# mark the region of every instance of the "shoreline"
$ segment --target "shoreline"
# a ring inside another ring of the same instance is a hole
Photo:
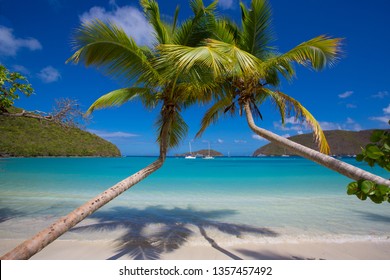
[[[136,250],[124,253],[117,250],[114,241],[87,241],[65,240],[57,240],[31,258],[33,260],[130,260],[135,259],[176,260],[390,260],[390,241],[364,241],[337,243],[335,242],[317,242],[275,243],[230,245],[220,246],[215,242],[211,244],[199,245],[186,244],[175,250],[164,252],[149,252],[146,250],[142,252]],[[3,253],[7,252],[18,244],[23,240],[0,240],[0,248]],[[146,254],[150,258],[143,258]]]

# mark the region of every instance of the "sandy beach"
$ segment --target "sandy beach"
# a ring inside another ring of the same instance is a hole
[[[36,255],[32,259],[57,260],[119,260],[123,259],[170,260],[305,259],[352,260],[390,260],[390,218],[387,204],[377,205],[368,201],[362,202],[345,194],[346,179],[299,158],[230,158],[207,161],[191,162],[170,158],[167,162],[168,167],[111,202],[77,225]],[[123,177],[128,173],[128,165],[136,169],[147,164],[150,158],[135,158],[105,159],[14,159],[3,162],[6,171],[1,182],[0,233],[0,257],[26,239],[31,237]]]
[[[357,242],[334,243],[324,242],[277,243],[269,244],[245,244],[228,246],[210,245],[185,245],[172,252],[163,253],[156,259],[165,260],[258,260],[318,260],[322,259],[329,260],[390,260],[390,239],[389,241]],[[116,250],[115,244],[111,241],[68,241],[58,240],[53,243],[31,258],[34,260],[81,260],[134,259],[130,254],[119,256]],[[12,248],[18,244],[21,240],[2,240],[0,243],[0,251],[4,252]]]

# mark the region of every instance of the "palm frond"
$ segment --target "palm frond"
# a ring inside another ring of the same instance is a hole
[[[202,135],[207,128],[212,124],[216,123],[221,117],[225,115],[225,109],[232,105],[232,99],[226,97],[216,101],[215,102],[205,114],[202,119],[200,128],[196,135],[197,138],[202,136]]]
[[[94,110],[108,107],[119,106],[133,99],[138,96],[141,96],[145,94],[151,94],[149,89],[145,88],[142,88],[134,87],[132,88],[124,88],[116,90],[115,90],[104,95],[97,99],[90,107],[87,111],[87,114],[91,114]]]
[[[151,90],[146,90],[137,95],[137,96],[144,106],[149,109],[154,109],[158,104],[161,101],[159,97],[161,94],[158,92],[154,92]]]
[[[172,34],[174,34],[177,26],[178,19],[180,8],[179,4],[178,6],[177,4],[176,8],[173,21],[172,28]]]
[[[337,62],[341,55],[341,48],[340,48],[342,39],[338,38],[332,38],[322,35],[302,43],[297,46],[284,54],[279,56],[275,58],[278,64],[287,64],[293,62],[295,62],[305,66],[310,67],[316,70],[320,70],[327,66],[333,66]]]
[[[232,76],[251,76],[262,75],[260,66],[261,62],[258,58],[251,54],[239,48],[238,46],[223,42],[218,40],[208,39],[206,47],[207,46],[211,48],[211,50],[216,51],[220,54],[223,54],[222,58],[223,58],[229,62],[228,66]]]
[[[267,56],[261,63],[259,66],[259,72],[261,72],[265,81],[269,84],[276,86],[278,85],[280,81],[278,75],[278,73],[282,74],[288,81],[295,76],[295,70],[293,67],[292,61],[288,59],[283,58],[283,55],[279,55],[271,51]]]
[[[215,49],[211,47],[207,46],[196,47],[196,48],[184,46],[176,45],[162,45],[158,47],[161,50],[163,61],[169,61],[173,62],[176,67],[183,71],[187,72],[191,70],[191,68],[195,66],[204,67],[204,69],[210,69],[216,76],[220,76],[227,71],[225,68],[229,62],[222,53]]]
[[[150,64],[144,50],[137,46],[134,40],[128,36],[122,29],[111,23],[106,23],[96,20],[91,22],[85,23],[76,31],[73,44],[77,50],[67,61],[77,63],[83,60],[87,66],[93,65],[104,70],[107,74],[117,78],[125,78],[128,80],[133,80],[138,78],[144,73],[149,72],[151,79],[158,79],[158,74]]]
[[[180,82],[176,87],[176,91],[175,98],[176,102],[182,104],[183,110],[195,104],[204,105],[209,103],[215,98],[219,97],[221,89],[219,85],[211,82],[207,84],[190,82]]]
[[[205,7],[203,1],[204,0],[191,0],[190,2],[190,6],[195,16],[203,14],[203,13],[212,14],[214,15],[218,2],[218,0],[217,1],[213,1],[209,6]]]
[[[242,40],[239,46],[242,49],[263,60],[265,54],[270,51],[270,44],[273,39],[271,28],[271,9],[269,4],[267,0],[252,0],[251,3],[250,9],[246,8],[244,3],[242,1],[240,4],[242,16]]]
[[[156,38],[159,43],[162,44],[166,44],[171,42],[171,38],[170,33],[167,28],[165,24],[163,23],[161,19],[160,12],[158,4],[155,0],[140,0],[140,3],[144,10],[144,13],[146,17],[150,23],[153,27],[156,34]]]
[[[228,18],[224,18],[220,20],[217,20],[214,27],[213,36],[216,40],[220,41],[234,45],[237,45],[240,39],[240,34],[241,34],[238,26]]]
[[[186,135],[188,131],[188,126],[180,114],[177,110],[172,110],[164,108],[164,104],[162,110],[156,123],[157,130],[158,132],[158,136],[157,140],[160,144],[162,140],[162,132],[166,129],[168,132],[168,148],[172,148],[178,146],[183,139]],[[168,112],[164,112],[164,110],[169,110]]]
[[[285,116],[290,116],[292,112],[296,112],[294,117],[298,120],[304,121],[313,129],[315,142],[317,143],[320,151],[325,154],[330,154],[330,148],[328,144],[324,133],[320,125],[310,112],[299,102],[293,98],[279,91],[273,91],[268,89],[264,89],[267,93],[277,104],[282,116],[282,122],[284,123]]]
[[[214,11],[216,6],[216,1],[212,3],[207,7],[204,7],[203,0],[194,0],[189,3],[194,13],[193,17],[190,18],[182,23],[180,27],[178,27],[174,35],[174,44],[189,46],[197,46],[201,44],[206,38],[210,38],[215,25],[215,15]]]

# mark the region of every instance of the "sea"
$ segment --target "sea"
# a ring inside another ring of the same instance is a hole
[[[369,200],[361,201],[354,196],[347,196],[346,187],[352,180],[319,165],[299,157],[226,157],[209,160],[198,159],[192,160],[172,157],[167,159],[163,167],[100,209],[60,238],[62,240],[101,240],[117,242],[123,254],[141,246],[162,250],[173,251],[185,245],[203,245],[212,240],[220,245],[233,245],[247,243],[317,242],[390,241],[390,203],[375,204]],[[154,157],[125,157],[117,158],[0,158],[0,241],[16,239],[22,240],[30,237],[90,199],[154,161]],[[388,172],[380,168],[372,168],[351,158],[343,158],[342,160],[386,178],[390,177]]]

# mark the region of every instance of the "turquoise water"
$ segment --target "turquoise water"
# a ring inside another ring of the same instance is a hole
[[[359,201],[356,197],[346,196],[346,186],[351,180],[318,165],[301,158],[218,158],[214,160],[186,160],[182,158],[169,158],[161,169],[108,204],[61,238],[68,239],[108,240],[122,238],[126,235],[147,238],[168,230],[177,233],[179,239],[185,236],[187,241],[195,243],[204,241],[199,233],[202,228],[220,244],[247,242],[291,242],[302,240],[347,242],[353,240],[388,240],[390,236],[390,204],[377,205],[369,201]],[[28,158],[0,159],[0,240],[27,238],[54,221],[124,178],[134,173],[155,159],[147,157],[131,157],[127,158]],[[388,173],[380,169],[372,169],[362,164],[357,165],[385,177],[389,177]],[[352,164],[357,164],[354,159],[342,159]]]

